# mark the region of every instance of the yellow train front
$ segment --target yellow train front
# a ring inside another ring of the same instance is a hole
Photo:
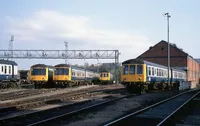
[[[106,71],[102,71],[101,73],[100,71],[100,75],[99,79],[101,84],[113,84],[113,76],[110,72]]]
[[[54,67],[52,66],[47,65],[43,64],[36,64],[32,66],[31,66],[30,70],[29,74],[30,72],[30,82],[35,85],[35,88],[46,87],[52,87],[53,85],[53,73]]]
[[[62,87],[71,85],[73,82],[71,80],[71,73],[72,75],[71,71],[71,67],[69,65],[65,64],[57,64],[59,65],[55,65],[54,68],[55,68],[54,73],[53,80],[57,87],[58,86],[62,86]]]
[[[146,65],[143,61],[136,59],[133,59],[125,61],[122,63],[121,72],[121,84],[122,84],[130,91],[136,93],[140,93],[143,88],[144,90],[144,84],[146,84]]]

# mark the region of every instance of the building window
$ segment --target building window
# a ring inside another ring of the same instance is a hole
[[[161,47],[161,50],[164,51],[164,47]]]

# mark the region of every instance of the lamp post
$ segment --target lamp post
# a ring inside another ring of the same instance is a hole
[[[170,76],[169,78],[170,72],[170,50],[169,37],[169,18],[172,17],[168,14],[170,13],[165,13],[164,16],[167,17],[167,35],[168,49],[168,87],[170,84]]]

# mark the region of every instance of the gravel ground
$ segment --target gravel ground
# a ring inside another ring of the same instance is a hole
[[[28,89],[16,89],[12,88],[14,89],[8,88],[10,89],[0,89],[0,94],[2,94],[7,93],[21,91],[26,90]]]
[[[91,85],[89,86],[82,86],[74,88],[68,88],[59,90],[61,89],[58,89],[58,90],[47,93],[35,95],[21,98],[9,100],[4,101],[0,101],[0,104],[3,103],[13,102],[18,101],[29,99],[35,98],[48,96],[55,95],[63,93],[71,92],[83,89],[86,89],[91,87],[95,87],[97,85]],[[50,89],[45,89],[48,90]]]
[[[112,120],[115,118],[119,118],[118,117],[141,108],[154,103],[160,100],[162,100],[176,94],[176,92],[158,92],[156,93],[152,93],[144,94],[130,98],[126,99],[121,99],[123,100],[118,101],[114,104],[110,105],[105,108],[100,109],[102,110],[97,110],[94,112],[88,113],[90,114],[79,115],[78,119],[76,121],[70,122],[62,122],[63,123],[58,125],[76,126],[90,126],[103,125],[103,124]]]

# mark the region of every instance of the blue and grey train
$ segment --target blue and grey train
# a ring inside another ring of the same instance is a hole
[[[13,85],[17,85],[18,81],[19,83],[18,70],[18,66],[16,62],[8,60],[2,60],[1,58],[0,63],[0,84],[1,88],[7,88],[12,86]]]
[[[59,85],[68,86],[76,84],[74,85],[80,85],[86,83],[91,83],[93,79],[99,77],[99,74],[96,72],[81,68],[73,66],[72,66],[65,64],[58,64],[54,66],[55,70],[54,69],[53,81],[54,81],[56,85]]]
[[[169,89],[177,87],[177,86],[180,82],[181,81],[186,81],[186,71],[179,69],[171,68],[169,72],[170,85],[168,85],[168,67],[140,59],[130,59],[128,60],[127,60],[122,63],[121,74],[121,83],[126,87],[131,90],[138,92],[141,92],[141,90],[146,89],[146,90],[157,89]]]

